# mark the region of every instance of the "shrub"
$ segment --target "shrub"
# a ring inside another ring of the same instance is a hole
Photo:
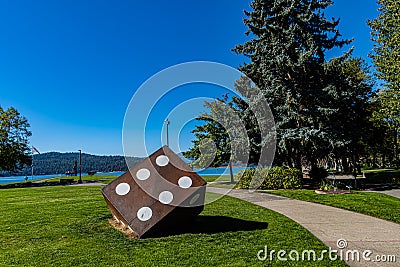
[[[293,168],[281,167],[275,167],[271,168],[265,168],[260,170],[255,177],[255,169],[244,170],[240,172],[236,175],[236,179],[240,179],[238,183],[236,184],[236,188],[248,189],[253,178],[256,181],[262,182],[259,189],[294,189],[302,187],[302,175],[301,171]]]
[[[239,182],[237,183],[235,187],[238,188],[249,188],[250,186],[250,184],[255,173],[255,169],[250,169],[246,170],[243,170],[238,172],[235,176],[236,180],[240,178]]]
[[[293,168],[286,168],[285,175],[283,181],[283,188],[286,189],[294,189],[301,188],[303,183],[302,184],[302,179],[303,175],[301,171],[297,169]]]
[[[333,188],[331,184],[325,181],[322,181],[319,188],[321,190],[331,190]]]

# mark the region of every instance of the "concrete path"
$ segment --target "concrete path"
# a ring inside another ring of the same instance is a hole
[[[208,187],[207,192],[222,194],[244,200],[280,213],[300,224],[318,238],[325,244],[335,250],[339,250],[337,244],[338,240],[345,240],[347,244],[346,248],[342,249],[345,261],[347,251],[352,250],[358,250],[360,257],[360,261],[353,261],[350,253],[348,264],[351,266],[400,266],[400,224],[390,222],[365,215],[332,207],[283,197],[264,193],[250,193],[246,190],[233,190],[228,193],[228,189],[212,187]],[[376,256],[386,257],[391,255],[395,256],[396,263],[387,263],[377,262]],[[369,257],[370,261],[364,260],[362,255],[365,250],[369,250],[373,252]]]
[[[380,193],[392,196],[398,198],[400,198],[400,189],[391,189],[393,190],[377,191],[370,191],[373,192]]]

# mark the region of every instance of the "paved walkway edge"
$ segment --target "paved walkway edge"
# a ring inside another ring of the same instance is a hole
[[[339,249],[337,245],[338,240],[345,240],[347,246],[341,250],[346,254],[348,251],[357,250],[360,254],[360,261],[352,260],[349,253],[350,260],[346,262],[351,266],[399,266],[400,258],[400,224],[398,224],[373,217],[337,208],[319,204],[297,200],[265,193],[255,192],[251,193],[247,190],[231,190],[222,188],[208,187],[207,192],[222,194],[241,199],[277,212],[289,218],[298,223],[309,231],[318,238],[325,244],[335,250]],[[396,263],[384,263],[375,261],[376,256],[395,256]],[[372,250],[371,261],[366,261],[362,259],[362,253],[367,250]]]

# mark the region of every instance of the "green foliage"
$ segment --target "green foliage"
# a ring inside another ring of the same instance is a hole
[[[194,132],[196,139],[192,141],[194,146],[184,153],[185,157],[191,158],[197,160],[191,164],[195,167],[220,166],[224,163],[233,162],[246,162],[250,164],[258,164],[261,144],[261,136],[258,123],[247,102],[236,96],[229,98],[227,93],[220,99],[210,102],[205,102],[205,107],[208,108],[208,112],[201,115],[197,120],[203,123],[196,126]],[[234,86],[237,92],[250,91],[253,87],[250,80],[244,77],[240,77],[240,79],[235,82]],[[271,139],[263,141],[268,143]]]
[[[323,10],[331,5],[333,1],[255,0],[250,3],[252,11],[245,11],[244,23],[248,28],[247,34],[251,39],[233,49],[236,53],[245,55],[251,60],[238,68],[243,72],[262,90],[273,112],[277,134],[277,151],[274,164],[290,166],[300,169],[302,164],[315,165],[328,158],[349,158],[354,162],[364,151],[372,125],[368,118],[371,113],[369,100],[372,95],[373,82],[366,63],[360,58],[353,58],[351,51],[327,62],[325,58],[325,51],[351,43],[351,40],[341,40],[337,28],[339,20],[326,20]],[[260,133],[256,119],[244,102],[233,97],[222,101],[234,109],[246,126],[246,132],[250,142],[250,163],[257,163],[262,145]],[[223,137],[215,135],[212,123],[207,121],[194,131],[201,134],[197,136],[190,154],[197,159],[201,154],[198,148],[202,139],[210,138],[218,144],[229,139],[221,124],[217,126],[218,133],[224,133]],[[252,86],[246,83],[245,79],[240,79],[235,85],[239,92],[250,91]],[[221,146],[218,156],[231,146]]]
[[[226,131],[221,124],[211,118],[207,116],[201,116],[196,120],[206,122],[201,125],[196,126],[196,129],[191,132],[195,134],[196,139],[193,142],[193,147],[186,152],[182,152],[184,157],[192,159],[196,159],[196,161],[192,162],[191,166],[197,168],[204,168],[209,166],[216,167],[220,166],[224,163],[229,162],[230,154],[230,140],[228,135]]]
[[[371,21],[367,21],[372,30],[372,39],[375,43],[374,49],[374,53],[371,55],[377,69],[379,78],[387,82],[389,88],[399,92],[400,88],[400,71],[399,67],[400,63],[400,40],[399,36],[400,28],[400,2],[397,0],[378,0],[379,8],[379,16],[375,19]]]
[[[21,115],[17,110],[11,107],[6,110],[2,109],[0,105],[0,171],[6,171],[10,172],[21,169],[26,165],[31,165],[31,150],[29,146],[29,138],[32,134],[28,129],[30,126],[26,118]]]
[[[250,188],[251,182],[253,178],[255,173],[255,169],[250,169],[246,170],[243,170],[239,172],[235,175],[235,180],[239,180],[235,187],[237,188],[244,189]]]
[[[373,95],[372,89],[374,84],[369,68],[363,59],[351,57],[351,52],[342,57],[336,58],[325,64],[325,71],[331,74],[330,79],[330,83],[335,86],[336,90],[328,91],[329,96],[326,100],[330,102],[332,106],[337,108],[336,112],[330,115],[328,120],[322,124],[322,127],[334,137],[333,145],[331,151],[331,155],[335,158],[344,160],[347,158],[351,159],[353,166],[359,157],[365,154],[366,146],[371,141],[371,134],[375,131],[374,126],[370,119],[372,115],[372,105],[370,100]],[[344,171],[348,171],[346,167]]]
[[[280,167],[274,167],[269,169],[265,168],[260,170],[256,173],[255,169],[251,169],[242,171],[237,174],[236,179],[240,181],[236,184],[236,188],[240,188],[245,189],[249,188],[251,183],[252,179],[259,179],[263,180],[262,184],[260,185],[259,189],[294,189],[302,187],[302,172],[294,168]],[[254,176],[257,175],[257,177]]]
[[[207,205],[202,213],[191,225],[190,231],[164,237],[130,240],[109,225],[108,220],[112,216],[100,192],[100,187],[43,187],[39,188],[0,190],[0,246],[2,250],[0,254],[0,266],[7,266],[256,266],[261,264],[256,255],[267,244],[269,250],[277,250],[288,248],[299,251],[313,249],[318,253],[328,248],[304,228],[286,217],[270,210],[234,198],[226,197]],[[326,256],[324,261],[307,262],[307,266],[347,266],[342,260],[331,261]],[[298,266],[298,262],[274,261],[273,266]],[[216,195],[207,194],[208,198]]]
[[[322,190],[329,190],[334,189],[330,183],[325,181],[322,181],[320,184],[320,185],[319,189]]]
[[[383,137],[377,147],[373,147],[373,152],[382,154],[382,165],[385,165],[385,157],[389,156],[387,150],[388,147],[392,147],[390,154],[392,165],[399,167],[398,156],[398,131],[400,119],[400,71],[399,67],[400,63],[400,40],[399,36],[400,28],[400,2],[397,0],[378,0],[379,8],[379,13],[378,17],[368,23],[372,30],[372,39],[375,43],[373,51],[371,55],[377,71],[377,77],[386,82],[384,90],[383,88],[375,99],[376,104],[374,114],[374,122],[384,131],[381,131]],[[384,140],[389,145],[382,144],[382,140]],[[387,124],[384,126],[379,126],[379,124]],[[374,154],[374,162],[376,157]]]
[[[343,190],[348,189],[345,184],[341,182],[336,180],[337,181],[323,181],[325,180],[321,181],[319,189],[322,190]]]
[[[398,165],[398,135],[399,135],[398,131],[400,124],[400,94],[398,90],[400,89],[387,88],[379,91],[376,95],[373,100],[374,107],[372,117],[372,121],[377,129],[380,129],[378,134],[380,138],[378,140],[374,140],[376,146],[375,151],[382,154],[391,155],[390,160],[392,161],[392,165]],[[370,145],[374,148],[374,143]]]
[[[389,126],[389,127],[398,128],[400,119],[400,95],[398,91],[391,89],[385,89],[379,91],[374,100],[376,103],[376,108],[373,115],[376,120],[381,121]]]
[[[235,47],[234,51],[249,57],[250,63],[244,64],[239,68],[263,90],[274,114],[277,129],[278,147],[277,164],[283,163],[300,169],[301,160],[304,155],[308,160],[315,163],[318,159],[328,155],[332,147],[343,143],[339,136],[331,133],[332,127],[325,126],[327,122],[332,122],[331,117],[338,109],[335,105],[339,90],[332,80],[332,73],[325,69],[325,52],[335,47],[341,47],[351,41],[341,40],[337,28],[339,20],[328,21],[324,16],[323,10],[332,4],[332,1],[262,0],[253,0],[250,5],[253,11],[246,11],[244,22],[248,29],[247,34],[252,37],[249,41]]]

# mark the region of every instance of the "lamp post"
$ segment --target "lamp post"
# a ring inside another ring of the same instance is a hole
[[[32,180],[34,180],[34,155],[35,153],[40,154],[40,153],[37,148],[36,149],[33,145],[31,148],[32,154],[31,172]],[[28,180],[28,176],[25,177],[26,181]]]
[[[79,153],[79,178],[78,183],[81,184],[82,184],[82,156],[81,158],[82,153],[81,152],[83,151],[79,150],[78,149]]]
[[[230,159],[229,164],[230,176],[230,180],[231,184],[234,184],[235,183],[234,178],[232,166],[232,163]]]
[[[169,134],[168,129],[170,122],[168,119],[168,117],[165,121],[166,125],[166,143],[169,148]]]
[[[31,175],[32,177],[31,178],[33,182],[34,178],[34,152],[32,155],[31,171]],[[28,180],[27,178],[26,180]]]

